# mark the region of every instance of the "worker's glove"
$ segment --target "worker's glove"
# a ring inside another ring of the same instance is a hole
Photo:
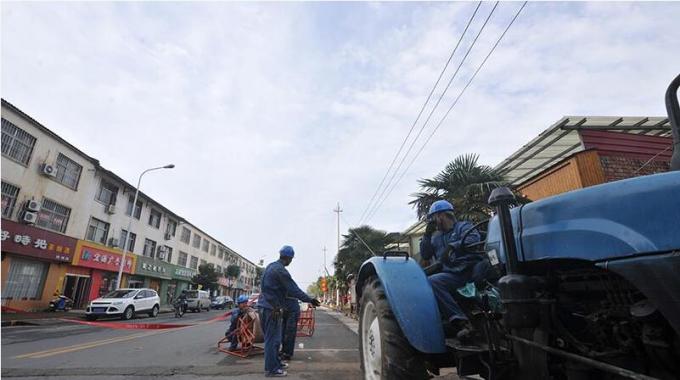
[[[311,301],[312,306],[317,307],[319,307],[321,304],[319,300],[315,298]]]
[[[434,221],[429,221],[426,226],[425,233],[423,233],[427,236],[431,236],[437,229],[436,222]]]

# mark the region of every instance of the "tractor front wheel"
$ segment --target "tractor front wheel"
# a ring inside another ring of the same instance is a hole
[[[377,380],[390,379],[424,379],[428,378],[423,358],[410,344],[404,335],[392,312],[383,287],[377,277],[367,280],[361,299],[359,328],[360,338],[361,364],[365,379]]]

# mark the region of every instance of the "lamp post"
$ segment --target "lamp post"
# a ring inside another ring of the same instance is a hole
[[[128,242],[132,221],[133,216],[135,212],[138,195],[141,182],[143,175],[150,171],[162,169],[171,169],[175,167],[174,163],[160,167],[157,167],[144,170],[139,176],[134,198],[133,199],[131,212],[125,236],[123,243],[123,256],[119,268],[116,285],[116,289],[120,289],[121,285],[122,275],[126,257]],[[141,215],[141,209],[140,211],[140,217]]]

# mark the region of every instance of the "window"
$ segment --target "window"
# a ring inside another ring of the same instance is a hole
[[[168,261],[166,262],[171,263],[173,251],[172,247],[170,247],[166,245],[165,248],[165,261]]]
[[[188,228],[184,227],[182,229],[181,237],[180,235],[180,240],[186,244],[190,244],[191,232]]]
[[[2,154],[24,165],[28,165],[36,139],[36,138],[2,117]]]
[[[105,244],[108,234],[110,224],[98,219],[91,217],[89,225],[87,231],[86,236],[86,240],[88,240]]]
[[[160,211],[151,208],[148,224],[153,227],[158,229],[160,226],[161,219],[162,215]]]
[[[11,218],[15,206],[19,191],[19,188],[8,183],[2,182],[2,217]]]
[[[56,165],[56,174],[55,179],[59,182],[72,189],[77,189],[78,184],[81,172],[82,172],[82,166],[60,153],[57,158]]]
[[[223,271],[222,267],[219,265],[217,265],[216,268],[216,270],[218,274],[219,275],[221,276],[223,272]]]
[[[107,181],[102,178],[100,185],[97,195],[96,199],[101,202],[107,205],[116,205],[116,200],[118,189],[118,187]]]
[[[145,239],[144,247],[143,252],[143,256],[154,258],[155,255],[156,243],[155,241],[149,239]]]
[[[216,252],[217,250],[216,245],[212,244],[214,245],[211,245],[211,247],[210,252],[211,256],[216,256]]]
[[[208,240],[206,239],[203,240],[202,250],[207,253],[209,250],[210,244]]]
[[[224,259],[224,250],[221,246],[219,249],[219,253],[218,255],[219,259]]]
[[[169,218],[166,227],[166,233],[167,233],[174,237],[176,233],[177,226],[177,222]]]
[[[71,209],[66,207],[46,198],[44,198],[42,202],[41,210],[39,211],[36,224],[41,227],[56,231],[61,233],[65,232]]]
[[[134,252],[134,248],[136,240],[136,234],[134,233],[130,233],[128,237],[127,251],[130,252]],[[123,229],[121,232],[119,243],[120,247],[122,248],[125,241],[127,231]]]
[[[198,258],[194,256],[191,256],[190,263],[190,268],[195,270],[198,269]]]
[[[201,237],[199,235],[195,234],[193,238],[192,246],[195,248],[200,248],[201,241]]]
[[[142,206],[143,202],[139,199],[138,198],[134,212],[134,217],[139,220],[141,216]],[[132,211],[132,204],[134,200],[134,196],[129,196],[129,200],[126,211],[126,215],[131,215]]]
[[[48,264],[38,261],[30,261],[14,258],[12,260],[7,282],[2,291],[2,298],[11,299],[38,299],[41,297],[48,268]]]
[[[184,252],[180,251],[179,250],[178,263],[177,265],[184,267],[186,267],[187,264],[188,254]]]
[[[207,264],[207,261],[202,259],[200,261],[200,265],[204,265]]]

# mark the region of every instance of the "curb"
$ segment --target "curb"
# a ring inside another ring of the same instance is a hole
[[[42,325],[42,322],[53,321],[59,321],[63,319],[63,317],[80,318],[85,316],[85,312],[75,311],[71,311],[57,317],[55,312],[55,318],[32,318],[9,320],[4,320],[0,322],[0,327],[27,326],[38,326]],[[174,312],[174,309],[161,309],[158,314],[165,314]]]

